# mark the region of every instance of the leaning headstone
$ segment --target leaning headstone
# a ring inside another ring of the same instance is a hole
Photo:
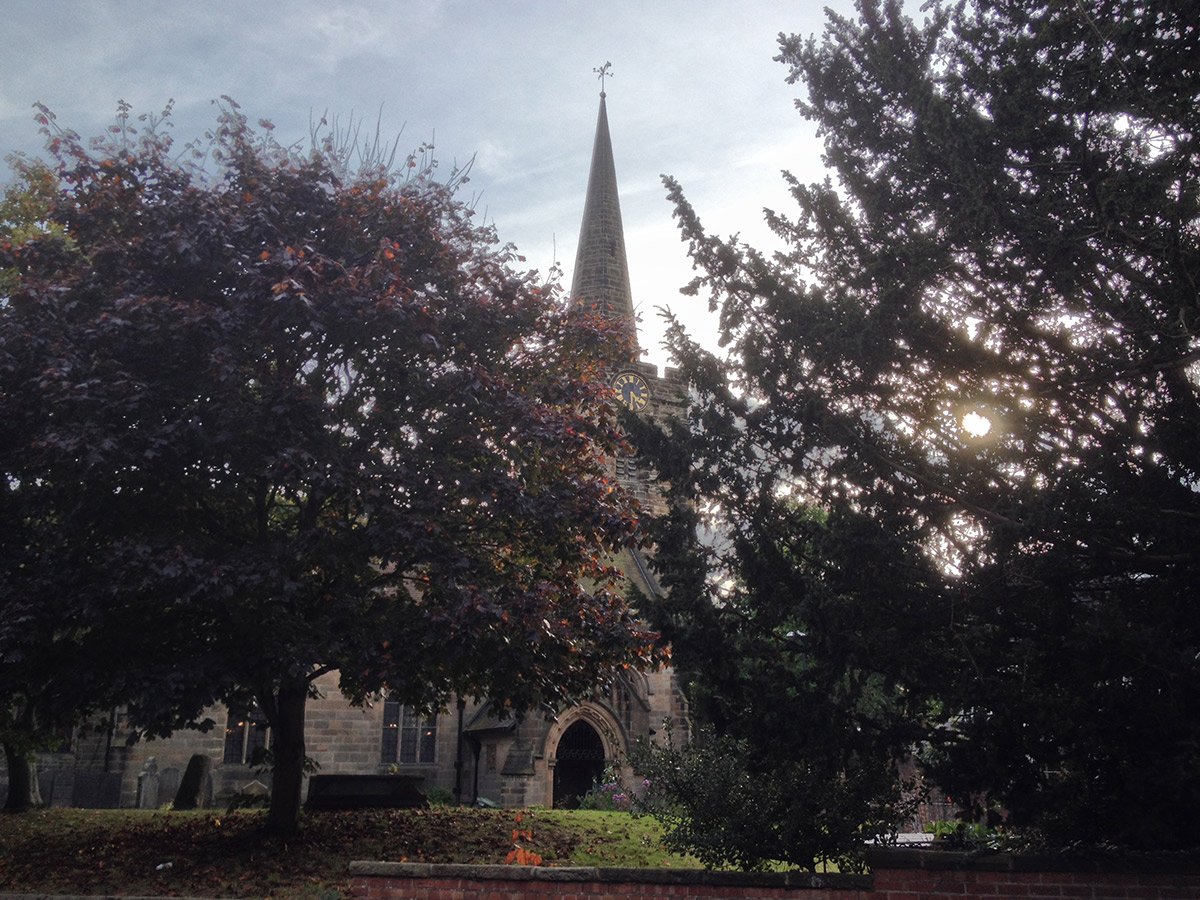
[[[138,774],[136,807],[140,809],[157,809],[160,784],[160,778],[156,761],[156,757],[152,756],[147,759],[142,771]]]
[[[173,808],[179,810],[196,809],[202,802],[213,764],[212,758],[202,754],[195,754],[190,758],[174,800]]]

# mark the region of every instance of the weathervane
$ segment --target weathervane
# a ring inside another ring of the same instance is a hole
[[[601,91],[600,95],[602,98],[606,96],[604,89],[604,79],[607,77],[613,77],[610,70],[612,65],[610,61],[606,61],[603,65],[597,68],[593,68],[593,72],[597,73],[599,79],[601,83]]]

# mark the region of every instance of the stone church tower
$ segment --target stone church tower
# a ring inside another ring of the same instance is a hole
[[[314,684],[321,696],[309,700],[306,710],[306,749],[323,774],[405,774],[420,780],[425,788],[468,804],[480,799],[506,806],[573,805],[608,767],[630,780],[633,774],[624,761],[637,740],[654,738],[668,717],[687,730],[687,705],[672,671],[597,673],[597,692],[582,704],[518,720],[497,718],[489,706],[462,701],[430,719],[384,697],[362,709],[351,706],[337,689],[337,673],[326,674]],[[118,710],[112,730],[77,733],[62,751],[39,757],[39,785],[44,803],[56,806],[160,806],[170,802],[192,754],[208,755],[214,762],[205,794],[208,805],[223,806],[232,794],[263,792],[268,778],[251,763],[257,750],[270,746],[270,733],[265,718],[252,709],[213,708],[205,712],[216,726],[208,732],[182,731],[165,740],[131,743]],[[686,389],[673,369],[660,378],[656,366],[638,360],[635,311],[630,284],[605,96],[602,91],[570,301],[589,305],[621,322],[633,349],[630,358],[611,375],[620,402],[639,414],[657,417],[679,415]],[[632,456],[612,461],[617,478],[647,508],[661,507],[648,472]],[[661,591],[641,551],[631,547],[621,554],[617,565],[644,595]]]
[[[512,737],[496,749],[496,761],[491,760],[489,727],[503,727],[481,709],[466,730],[480,741],[486,759],[478,776],[483,796],[494,797],[506,805],[570,805],[609,767],[619,770],[636,740],[654,738],[667,718],[687,729],[686,702],[672,670],[649,673],[614,673],[608,686],[588,701],[541,720],[510,724]],[[658,419],[681,415],[686,387],[673,368],[660,377],[656,365],[639,360],[635,308],[630,280],[605,95],[602,90],[571,288],[571,303],[587,306],[619,322],[632,350],[628,359],[610,375],[619,402],[638,414]],[[633,456],[614,459],[614,474],[645,508],[661,512],[662,500],[654,490],[650,472]],[[627,548],[617,563],[636,589],[651,596],[661,591],[644,555],[636,548]],[[623,775],[630,779],[633,773],[625,765]]]
[[[602,91],[571,289],[571,303],[585,305],[620,322],[632,348],[631,359],[613,375],[612,382],[621,403],[636,413],[657,419],[682,415],[686,389],[676,370],[668,368],[662,377],[655,365],[641,361],[637,339],[636,314],[630,282],[613,153],[606,108],[606,94]],[[659,512],[662,502],[652,490],[650,474],[639,466],[634,457],[616,460],[616,473],[624,487],[632,492],[644,506]]]

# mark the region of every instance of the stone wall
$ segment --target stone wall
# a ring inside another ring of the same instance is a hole
[[[172,802],[180,777],[193,753],[212,757],[211,783],[204,792],[206,802],[221,808],[233,794],[270,784],[270,775],[248,764],[223,762],[227,709],[215,705],[200,716],[213,722],[210,730],[181,729],[167,739],[130,741],[128,725],[118,712],[113,731],[99,726],[78,730],[66,752],[38,754],[38,773],[43,802],[50,806],[153,808]],[[337,673],[329,673],[315,682],[320,695],[306,705],[306,753],[317,763],[322,774],[385,774],[390,768],[382,762],[383,707],[381,702],[357,709],[337,689]],[[436,786],[452,791],[454,786],[458,712],[454,708],[438,717],[435,764],[399,766],[401,772],[421,778],[425,788]],[[472,756],[464,749],[464,785],[469,792]],[[0,799],[7,793],[7,776],[0,756]]]
[[[502,900],[555,897],[565,900],[601,900],[612,897],[735,898],[739,900],[864,900],[878,895],[871,893],[869,877],[799,873],[749,874],[691,870],[561,867],[487,866],[352,862],[352,896],[377,900],[408,898],[415,900]]]
[[[1200,859],[1130,859],[1108,862],[1000,854],[978,857],[971,854],[913,850],[887,850],[870,854],[871,876],[817,875],[800,872],[774,873],[738,873],[691,870],[442,865],[366,862],[351,863],[352,896],[380,900],[387,898],[414,898],[418,900],[516,900],[554,896],[568,900],[595,900],[610,897],[735,898],[739,900],[917,900],[921,898],[1047,898],[1082,897],[1104,900],[1192,898],[1200,896]]]
[[[118,712],[114,730],[99,726],[77,731],[67,752],[39,754],[39,784],[44,802],[51,806],[157,808],[171,802],[191,755],[202,754],[214,760],[209,783],[203,790],[203,802],[221,809],[235,793],[260,793],[270,786],[270,775],[248,764],[223,762],[228,710],[216,705],[201,714],[213,723],[209,730],[181,729],[167,739],[130,742],[128,724]],[[382,760],[384,713],[382,700],[359,707],[352,706],[337,688],[338,674],[329,672],[315,683],[319,694],[306,705],[306,751],[322,774],[387,774],[393,767]],[[546,746],[548,723],[535,714],[516,727],[484,736],[480,761],[479,795],[504,806],[551,805],[551,776],[546,755],[555,749]],[[626,743],[653,733],[668,715],[678,722],[686,721],[686,707],[670,670],[648,673],[639,685],[638,713]],[[455,791],[459,712],[452,702],[448,711],[438,715],[435,760],[429,764],[398,764],[397,772],[421,779],[422,787]],[[469,740],[464,740],[461,779],[462,800],[469,803],[473,798],[475,756]],[[7,775],[0,760],[0,799],[7,793]],[[468,723],[478,710],[474,704],[467,704],[463,717]],[[613,758],[623,757],[628,746],[615,748]]]

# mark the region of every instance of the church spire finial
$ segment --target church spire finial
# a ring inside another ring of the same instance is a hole
[[[612,65],[610,61],[606,61],[602,66],[593,68],[592,72],[597,73],[601,86],[601,90],[600,94],[601,98],[607,97],[604,88],[604,79],[607,77],[613,77],[611,70]]]

